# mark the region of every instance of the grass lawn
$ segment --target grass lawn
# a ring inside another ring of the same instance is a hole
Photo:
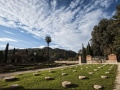
[[[92,87],[96,84],[101,85],[103,88],[103,90],[113,90],[115,82],[114,83],[117,71],[117,65],[109,64],[106,65],[102,64],[84,64],[86,65],[81,65],[71,66],[64,68],[62,69],[64,70],[58,69],[52,69],[55,71],[51,73],[50,74],[49,70],[45,70],[37,73],[39,73],[39,75],[38,76],[34,76],[33,73],[29,73],[21,75],[15,75],[16,78],[18,78],[14,81],[8,81],[0,80],[0,87],[4,88],[2,89],[5,90],[9,90],[9,87],[14,84],[17,84],[22,87],[15,89],[16,90],[34,90],[52,90],[59,90],[63,89],[72,90],[94,90],[94,87]],[[72,86],[68,88],[63,88],[62,86],[62,82],[64,81],[70,81],[72,84]],[[85,79],[81,80],[77,77],[85,75],[84,76],[88,77]],[[51,80],[45,80],[45,77],[48,76],[52,78]],[[108,76],[108,78],[102,79],[101,76],[104,75]],[[63,73],[67,73],[67,75],[63,76],[61,74]],[[89,72],[94,72],[94,74],[89,74]],[[94,71],[94,69],[98,69],[98,71]],[[107,71],[111,73],[106,74]],[[73,72],[73,70],[76,70],[76,72]],[[83,68],[83,70],[80,69]],[[109,70],[110,69],[112,70]]]

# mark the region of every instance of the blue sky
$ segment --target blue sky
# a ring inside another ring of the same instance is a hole
[[[76,52],[81,48],[82,43],[83,43],[85,47],[89,41],[91,37],[91,30],[92,32],[94,26],[98,24],[99,20],[103,18],[110,18],[114,15],[116,8],[117,5],[120,4],[120,0],[0,0],[0,46],[0,50],[4,50],[5,48],[7,43],[9,43],[9,49],[18,48],[42,48],[46,46],[47,46],[45,39],[46,35],[47,35],[51,36],[52,42],[50,43],[50,47],[55,48],[59,48],[68,50],[72,50]]]

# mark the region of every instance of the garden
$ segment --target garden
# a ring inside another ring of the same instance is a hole
[[[0,88],[3,90],[8,90],[12,89],[19,90],[60,90],[64,89],[71,90],[93,90],[97,89],[104,90],[113,90],[113,89],[115,85],[115,79],[117,72],[117,65],[111,64],[84,64],[80,65],[73,65],[59,68],[51,69],[49,68],[43,71],[37,70],[34,71],[34,72],[23,74],[25,73],[19,73],[9,77],[4,78],[1,80],[0,81]]]

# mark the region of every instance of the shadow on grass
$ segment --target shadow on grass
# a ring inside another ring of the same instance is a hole
[[[1,90],[59,90],[61,89],[56,89],[46,88],[48,89],[43,88],[33,89],[25,89],[24,87],[20,86],[19,87],[11,88],[4,88],[0,89]],[[67,87],[63,89],[68,89],[73,88],[73,89],[79,86],[80,85],[74,84],[72,84],[68,87]],[[101,90],[103,90],[102,88]]]
[[[47,81],[55,80],[55,78],[51,78],[47,80],[46,78],[46,82]]]
[[[4,88],[0,89],[1,90],[25,90],[24,87],[20,86],[18,87],[12,88],[8,87],[10,88]]]
[[[68,87],[71,88],[75,88],[79,86],[80,85],[74,84],[72,84]]]
[[[16,88],[14,89],[8,88],[0,89],[1,90],[59,90],[57,89],[48,89],[50,88],[46,89],[42,88],[44,89],[25,89],[22,87],[18,87],[20,88]]]
[[[9,79],[5,81],[8,82],[19,81],[19,78],[12,78],[14,79]]]

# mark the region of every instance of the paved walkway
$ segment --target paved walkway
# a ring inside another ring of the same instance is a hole
[[[118,70],[117,75],[115,81],[115,88],[112,90],[120,90],[120,63],[118,63]]]
[[[0,79],[4,78],[5,77],[12,76],[19,73],[23,73],[21,74],[33,72],[46,70],[58,68],[69,67],[67,66],[62,66],[60,67],[56,67],[50,68],[38,69],[34,70],[22,71],[15,72],[7,73],[0,73]]]

